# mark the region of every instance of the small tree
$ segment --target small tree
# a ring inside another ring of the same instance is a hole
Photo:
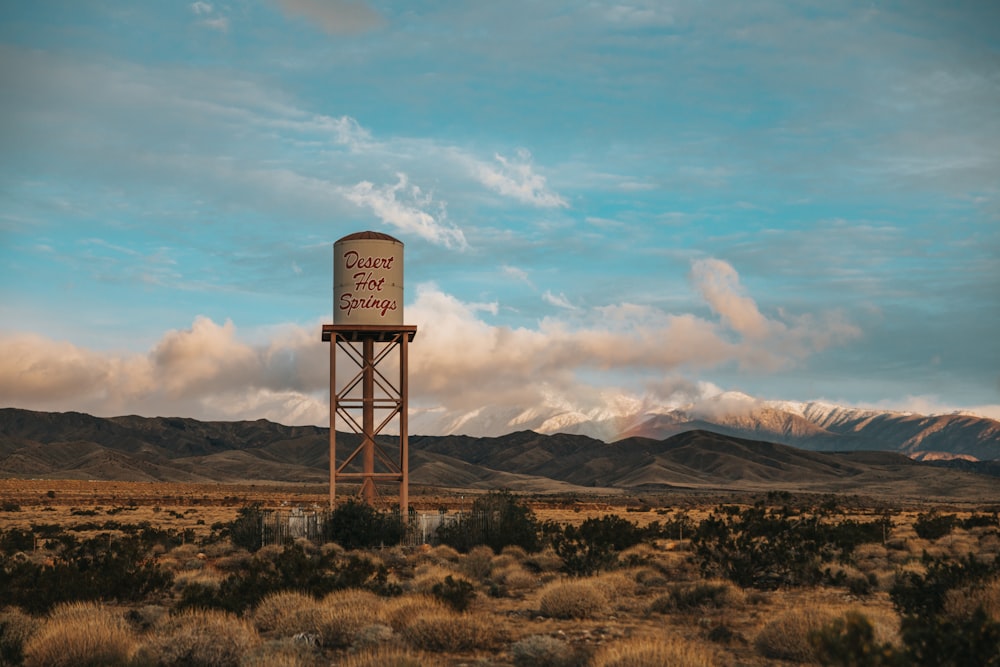
[[[461,517],[454,523],[441,527],[438,531],[438,536],[442,542],[465,553],[474,546],[485,545],[498,552],[507,546],[516,545],[530,552],[538,551],[539,545],[538,533],[539,525],[532,510],[506,489],[499,491],[492,491],[474,501],[470,515]]]
[[[333,511],[324,525],[323,536],[326,541],[335,542],[346,549],[368,548],[385,545],[394,545],[399,543],[404,533],[403,523],[399,514],[382,512],[353,498],[340,505]]]

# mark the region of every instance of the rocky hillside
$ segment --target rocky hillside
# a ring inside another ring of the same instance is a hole
[[[908,497],[1000,498],[1000,487],[992,477],[928,465],[894,452],[819,452],[694,428],[661,439],[634,436],[611,443],[577,434],[541,434],[527,429],[498,437],[444,436],[410,436],[411,484],[468,489],[508,488],[539,493],[630,490],[635,491],[698,490],[790,490],[884,494]],[[141,481],[243,482],[254,481],[325,483],[328,479],[328,430],[317,427],[290,427],[263,420],[248,422],[201,422],[191,419],[123,417],[104,419],[78,413],[46,413],[0,408],[0,476],[15,477]],[[338,444],[345,454],[359,442],[356,435],[338,434]],[[398,456],[390,439],[379,443],[388,457]]]

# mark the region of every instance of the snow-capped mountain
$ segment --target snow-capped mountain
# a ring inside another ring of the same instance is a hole
[[[738,392],[723,392],[687,405],[655,406],[643,401],[618,397],[599,407],[580,409],[561,402],[546,403],[523,409],[506,407],[485,407],[458,415],[431,411],[414,414],[410,419],[410,431],[414,433],[459,434],[478,436],[500,436],[514,431],[529,430],[547,434],[560,433],[584,435],[608,442],[635,436],[662,439],[684,432],[699,429],[740,437],[769,441],[817,451],[894,451],[919,459],[945,459],[1000,460],[1000,421],[964,414],[927,415],[847,407],[821,402],[763,401]]]

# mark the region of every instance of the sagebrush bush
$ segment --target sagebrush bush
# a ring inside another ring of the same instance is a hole
[[[374,623],[378,612],[376,607],[363,605],[341,604],[321,604],[316,611],[315,626],[320,645],[330,648],[343,648],[351,645],[361,629]]]
[[[413,580],[408,583],[407,589],[415,593],[426,594],[430,594],[434,586],[449,576],[457,574],[456,570],[450,567],[431,562],[418,565],[414,572]]]
[[[391,599],[384,604],[381,616],[395,631],[399,632],[416,618],[426,614],[435,614],[448,611],[447,607],[441,600],[429,595],[408,595],[402,597]]]
[[[24,645],[24,666],[29,667],[72,667],[128,665],[136,647],[136,636],[121,615],[96,603],[78,603],[57,604],[48,618]]]
[[[15,607],[8,607],[0,610],[0,665],[16,665],[22,662],[24,654],[24,648],[27,641],[38,629],[40,622],[30,615]]]
[[[512,644],[510,648],[511,659],[515,667],[575,667],[586,663],[586,657],[577,649],[565,641],[548,635],[532,635]]]
[[[490,579],[499,587],[503,594],[512,597],[520,597],[532,590],[538,585],[539,579],[537,575],[528,571],[520,565],[513,565],[503,569],[494,570]]]
[[[459,652],[477,650],[491,650],[499,647],[507,638],[502,628],[493,617],[483,614],[461,614],[448,610],[426,613],[413,620],[401,629],[401,634],[408,644],[417,649],[435,652]]]
[[[319,603],[311,596],[298,591],[279,591],[265,596],[253,612],[252,619],[257,629],[262,632],[273,632],[281,636],[291,636],[300,632],[315,632]]]
[[[639,638],[620,641],[603,648],[595,655],[592,663],[593,667],[660,667],[668,665],[672,667],[713,667],[718,664],[718,658],[711,648],[677,638]]]
[[[380,609],[383,603],[384,599],[372,592],[364,589],[358,589],[350,588],[331,592],[324,597],[321,601],[322,606],[336,606],[334,607],[347,606],[360,608],[370,613],[375,616],[378,609]]]
[[[552,548],[547,548],[540,552],[530,555],[524,560],[525,564],[541,573],[555,573],[560,571],[564,564],[562,559]]]
[[[662,613],[708,608],[721,609],[741,603],[745,596],[741,591],[728,582],[720,580],[711,580],[694,583],[672,585],[668,593],[658,597],[650,604],[651,611]]]
[[[239,667],[242,657],[260,645],[260,637],[251,623],[230,613],[214,610],[190,609],[163,620],[147,638],[137,654],[136,664],[145,667]]]
[[[542,588],[539,602],[540,606],[539,610],[542,615],[555,618],[566,619],[580,619],[597,617],[606,613],[608,604],[604,594],[591,582],[586,580],[555,581]]]
[[[493,559],[495,555],[493,549],[488,546],[482,545],[473,548],[460,560],[459,567],[462,572],[474,580],[482,581],[488,577],[490,573]]]
[[[849,611],[843,616],[834,618],[831,622],[810,634],[810,642],[814,653],[823,665],[848,665],[852,667],[890,667],[901,664],[902,657],[893,645],[877,641],[873,626],[865,615],[856,611]]]
[[[634,579],[625,572],[614,572],[604,573],[590,578],[591,583],[602,593],[607,600],[612,601],[618,599],[625,599],[634,596],[637,586]]]
[[[460,555],[458,551],[449,545],[441,544],[431,549],[427,554],[430,559],[436,561],[453,563],[458,562]]]
[[[760,654],[771,659],[791,660],[801,662],[816,660],[816,653],[810,641],[810,636],[832,622],[835,616],[829,610],[806,607],[783,612],[765,624],[755,638],[755,647]]]
[[[944,610],[946,615],[955,620],[970,618],[977,609],[981,608],[988,618],[1000,623],[1000,578],[994,578],[979,585],[950,591],[946,594]]]

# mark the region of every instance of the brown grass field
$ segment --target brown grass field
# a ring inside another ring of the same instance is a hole
[[[887,593],[897,572],[921,571],[921,554],[991,559],[1000,554],[1000,539],[995,530],[959,529],[938,540],[921,540],[911,527],[916,514],[934,509],[966,516],[973,512],[996,512],[997,506],[894,504],[887,499],[841,498],[842,516],[867,520],[891,510],[894,526],[890,542],[860,546],[845,574],[871,577],[876,582],[870,595],[852,595],[844,586],[806,586],[765,591],[740,588],[727,581],[702,579],[685,539],[640,544],[620,555],[633,565],[574,579],[559,572],[560,560],[551,551],[532,555],[511,547],[498,554],[482,546],[463,555],[446,546],[384,549],[369,553],[370,558],[394,565],[393,576],[404,594],[388,598],[361,591],[337,591],[319,599],[292,593],[266,600],[242,617],[213,612],[170,613],[179,591],[192,582],[218,587],[233,560],[272,557],[277,547],[266,547],[253,556],[227,543],[199,548],[197,538],[210,534],[212,524],[233,521],[239,509],[257,501],[265,506],[325,507],[326,487],[283,485],[169,484],[0,479],[1,530],[53,523],[70,530],[114,509],[116,520],[135,523],[146,521],[161,529],[193,530],[196,541],[154,555],[158,565],[172,571],[175,584],[164,598],[138,607],[99,602],[84,610],[57,608],[42,617],[30,617],[8,607],[0,618],[0,647],[24,627],[24,665],[75,664],[83,660],[73,647],[107,651],[106,664],[199,664],[264,665],[449,665],[501,666],[766,665],[818,664],[808,645],[809,632],[852,610],[865,614],[881,641],[899,644],[899,618]],[[578,524],[589,518],[614,514],[642,525],[682,510],[697,522],[721,503],[752,505],[752,497],[723,493],[652,498],[621,497],[531,497],[530,505],[539,520]],[[468,508],[472,496],[461,491],[411,490],[412,503],[420,513]],[[454,611],[428,593],[448,576],[469,582],[477,593],[465,612]],[[1000,584],[995,580],[985,588],[984,607],[1000,622]],[[676,595],[700,586],[713,593],[691,605],[676,604]],[[322,638],[320,648],[309,642],[312,636]],[[307,551],[328,548],[306,544]]]

